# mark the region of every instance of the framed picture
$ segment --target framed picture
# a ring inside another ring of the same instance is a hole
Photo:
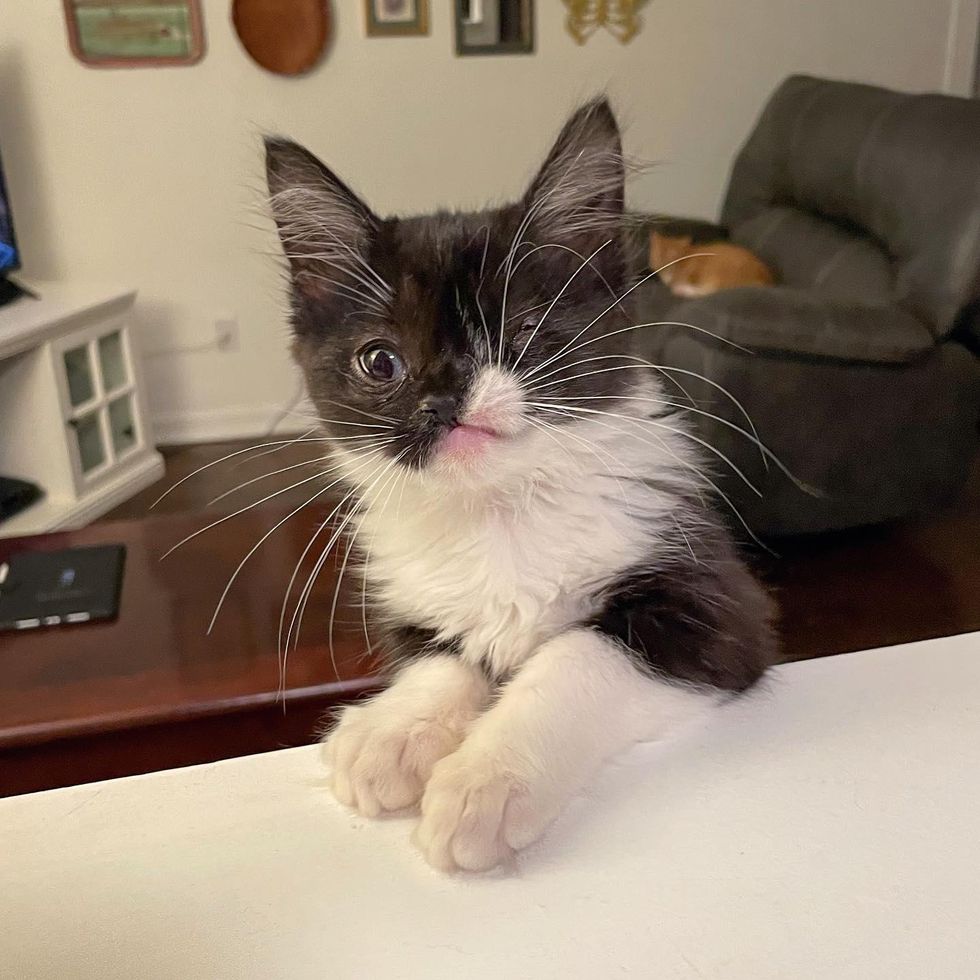
[[[533,0],[455,0],[456,55],[529,54],[534,52],[534,11]]]
[[[425,35],[429,30],[428,6],[429,0],[364,0],[365,8],[366,32],[369,37]]]
[[[194,64],[203,56],[205,48],[203,24],[199,0],[63,0],[70,45],[75,56],[85,64],[100,67],[144,67]]]

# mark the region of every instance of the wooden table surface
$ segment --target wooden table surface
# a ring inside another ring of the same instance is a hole
[[[325,562],[304,617],[298,646],[288,654],[282,693],[278,641],[281,602],[295,563],[325,513],[314,508],[288,521],[257,550],[233,584],[210,636],[206,630],[218,599],[232,571],[254,542],[285,513],[269,508],[252,512],[198,536],[161,561],[168,548],[212,519],[199,514],[180,514],[95,525],[75,531],[37,537],[0,540],[0,560],[23,548],[50,549],[122,542],[128,549],[118,621],[0,634],[0,795],[195,762],[309,742],[325,710],[376,686],[376,663],[368,656],[359,603],[360,577],[349,573],[339,596],[332,656],[328,636],[337,572],[333,559]]]

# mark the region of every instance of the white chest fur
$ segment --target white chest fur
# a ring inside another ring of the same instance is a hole
[[[658,462],[648,444],[622,438],[593,426],[575,425],[577,442],[560,446],[536,432],[521,442],[524,474],[520,487],[479,494],[435,488],[422,478],[406,478],[404,488],[366,508],[360,519],[359,538],[368,563],[367,575],[376,599],[395,618],[435,631],[441,640],[457,639],[467,660],[484,660],[494,671],[505,672],[523,662],[541,643],[592,614],[595,592],[605,581],[649,557],[669,520],[670,499],[626,476],[654,475]],[[501,461],[505,471],[514,462]]]

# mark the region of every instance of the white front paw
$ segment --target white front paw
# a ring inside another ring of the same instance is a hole
[[[435,718],[406,717],[383,703],[345,708],[338,724],[325,740],[324,753],[331,770],[330,785],[339,801],[358,810],[364,816],[374,817],[385,811],[399,810],[413,805],[418,801],[437,761],[457,749],[463,734],[457,726],[443,723]]]
[[[415,841],[428,862],[440,871],[487,870],[509,860],[514,853],[536,840],[559,813],[564,800],[540,773],[521,772],[522,767],[507,760],[506,755],[485,749],[469,748],[464,744],[461,749],[436,764],[422,799],[422,816],[415,833]]]

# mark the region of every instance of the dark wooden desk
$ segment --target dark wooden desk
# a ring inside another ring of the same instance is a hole
[[[335,672],[327,642],[337,563],[331,558],[324,564],[304,618],[299,647],[288,656],[283,698],[277,645],[281,601],[294,565],[324,513],[300,513],[277,530],[250,559],[230,592],[210,637],[205,629],[229,575],[254,542],[286,512],[274,508],[253,511],[195,538],[162,562],[160,556],[185,535],[207,524],[215,515],[179,514],[97,525],[81,530],[32,538],[0,539],[0,560],[23,548],[49,549],[107,543],[125,543],[127,554],[120,615],[116,622],[0,634],[0,796],[208,761],[308,743],[328,709],[377,687],[377,666],[367,656],[359,602],[360,579],[355,572],[341,592],[334,635]]]

